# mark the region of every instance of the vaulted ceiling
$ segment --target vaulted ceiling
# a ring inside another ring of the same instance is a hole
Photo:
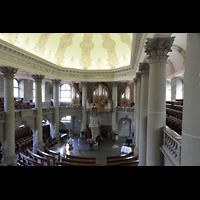
[[[103,70],[116,68],[130,65],[131,50],[132,42],[132,33],[3,33],[2,38],[7,41],[21,48],[39,56],[45,59],[62,67],[80,69],[86,70],[95,69],[103,69]]]
[[[18,75],[24,71],[32,73],[36,73],[45,75],[50,78],[59,78],[63,80],[86,81],[100,81],[133,80],[134,76],[138,69],[139,62],[148,62],[147,56],[144,52],[144,46],[147,38],[176,36],[172,48],[172,52],[168,55],[166,71],[167,78],[171,78],[173,76],[184,72],[184,65],[186,53],[186,33],[118,33],[0,33],[0,65],[8,65],[19,68]]]

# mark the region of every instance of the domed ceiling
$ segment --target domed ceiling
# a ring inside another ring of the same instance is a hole
[[[78,69],[87,70],[108,70],[122,67],[130,65],[131,52],[132,42],[132,37],[133,33],[2,33],[0,38],[36,55],[41,57],[61,67]]]

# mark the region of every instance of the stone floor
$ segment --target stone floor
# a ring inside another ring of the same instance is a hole
[[[82,137],[81,139],[80,136],[76,135],[76,136],[70,138],[74,139],[73,146],[74,149],[70,151],[67,150],[67,154],[71,155],[84,156],[95,156],[96,158],[96,166],[106,166],[106,156],[116,155],[121,154],[121,147],[126,140],[126,137],[119,137],[119,139],[117,140],[110,140],[103,138],[100,143],[97,150],[93,150],[93,149],[88,150],[85,148],[89,145],[85,143],[87,139]],[[59,151],[61,154],[62,157],[63,155],[63,148],[66,143],[67,146],[67,140],[68,142],[69,138],[67,135],[66,139],[50,148],[55,151]],[[78,138],[79,140],[80,145],[80,149],[78,152]]]

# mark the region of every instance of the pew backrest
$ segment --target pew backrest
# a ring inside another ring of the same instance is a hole
[[[66,156],[71,159],[76,159],[89,160],[95,160],[96,162],[96,157],[91,157],[81,156],[69,155],[67,154]]]
[[[92,163],[74,163],[64,162],[56,161],[56,165],[59,166],[57,165],[62,166],[96,166],[96,164]]]
[[[43,157],[32,152],[27,148],[27,152],[31,158],[36,160],[39,161],[44,162],[42,163],[46,162],[48,167],[49,165],[50,167],[50,159],[48,158]]]
[[[53,160],[53,164],[55,165],[55,159],[56,161],[55,156],[56,155],[49,154],[44,152],[39,149],[37,149],[37,152],[40,156],[45,157],[46,157]]]
[[[76,159],[66,158],[62,157],[61,161],[62,159],[62,162],[77,163],[79,163],[82,164],[80,163],[84,164],[82,163],[88,164],[86,163],[91,164],[95,164],[96,162],[96,160],[92,160],[80,159]]]

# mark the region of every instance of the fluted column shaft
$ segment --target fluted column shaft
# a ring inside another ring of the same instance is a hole
[[[163,165],[163,155],[161,152],[159,147],[163,146],[162,145],[163,139],[162,127],[166,125],[166,61],[168,56],[167,53],[171,51],[171,47],[175,37],[162,37],[158,38],[148,38],[145,47],[145,51],[149,57],[150,70],[149,73],[148,109],[147,128],[147,148],[146,161],[146,165],[151,165],[153,166],[158,165]]]
[[[43,136],[42,127],[42,87],[42,79],[45,77],[42,75],[32,75],[32,76],[35,81],[35,99],[36,117],[36,127],[35,132],[33,136],[33,152],[36,153],[37,153],[37,148],[44,150],[44,145],[42,137]]]
[[[1,67],[0,69],[4,76],[4,102],[5,122],[4,137],[3,146],[3,151],[2,166],[13,165],[17,165],[17,158],[15,152],[15,119],[14,104],[13,85],[13,81],[14,75],[17,71],[18,69],[7,66],[9,67]]]

